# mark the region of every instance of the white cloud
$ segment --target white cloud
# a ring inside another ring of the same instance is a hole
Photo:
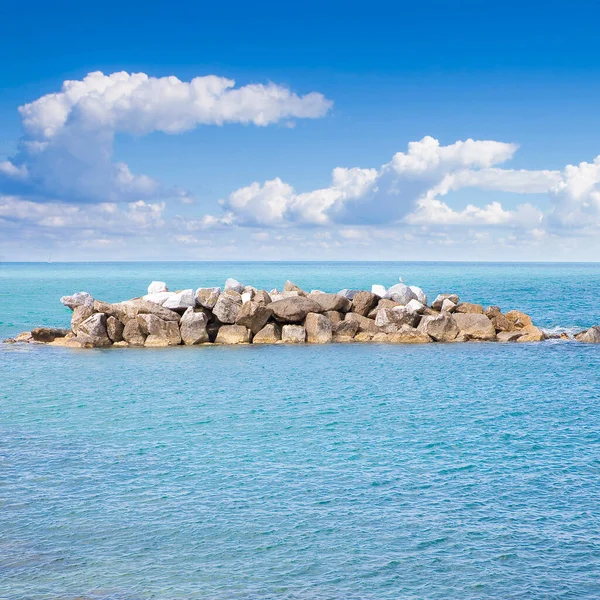
[[[408,143],[408,151],[395,154],[390,162],[377,169],[369,168],[337,168],[333,170],[330,187],[297,194],[292,186],[278,178],[260,184],[256,182],[233,192],[222,204],[228,214],[228,220],[238,225],[287,226],[307,224],[325,226],[333,223],[359,225],[369,224],[386,225],[405,222],[416,223],[431,217],[432,223],[461,224],[466,221],[501,225],[539,222],[539,212],[528,204],[514,212],[504,211],[498,202],[479,210],[472,206],[458,214],[443,203],[433,201],[451,191],[467,187],[525,193],[546,193],[560,178],[560,173],[553,171],[504,170],[493,166],[512,158],[517,145],[493,141],[465,140],[443,147],[436,139],[427,136],[420,141]]]
[[[4,178],[12,185],[17,178],[23,182],[19,192],[78,202],[119,202],[153,198],[170,194],[149,176],[133,174],[125,164],[112,162],[114,136],[118,133],[143,135],[158,131],[170,134],[180,133],[202,125],[222,125],[228,123],[239,123],[263,126],[292,119],[324,117],[333,103],[316,91],[301,96],[278,84],[251,84],[236,88],[234,80],[210,75],[185,82],[173,77],[154,78],[142,73],[131,74],[123,72],[106,75],[95,71],[79,81],[65,81],[60,92],[48,94],[19,108],[25,135],[20,144],[20,152],[10,161],[0,161],[0,187]]]

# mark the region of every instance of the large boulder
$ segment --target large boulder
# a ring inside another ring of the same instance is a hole
[[[129,320],[136,319],[139,314],[152,314],[164,320],[178,322],[181,316],[176,312],[154,303],[141,299],[135,299],[113,304],[95,301],[94,306],[96,311],[105,313],[105,314],[114,316],[126,324]]]
[[[254,294],[253,301],[263,306],[269,305],[272,301],[271,297],[267,291],[263,290],[259,290]]]
[[[143,334],[147,335],[144,345],[151,347],[161,347],[172,346],[181,344],[181,337],[179,329],[178,322],[174,321],[167,321],[160,318],[153,314],[140,314],[137,318],[138,323]]]
[[[65,337],[72,332],[68,329],[59,328],[43,327],[39,327],[34,329],[30,332],[32,340],[38,342],[48,343],[52,342],[56,339]]]
[[[176,293],[169,297],[162,305],[163,307],[171,310],[184,312],[187,308],[195,306],[196,302],[195,294],[193,289],[187,289]]]
[[[574,336],[577,341],[587,343],[600,343],[600,326],[594,326],[586,330],[579,333]]]
[[[433,341],[429,335],[415,328],[408,325],[403,325],[397,332],[388,334],[388,340],[390,343],[413,344],[429,343]]]
[[[195,312],[193,308],[189,307],[184,313],[179,323],[181,340],[186,345],[194,345],[209,342],[209,337],[207,327],[208,319],[206,314],[202,312]]]
[[[417,301],[424,305],[427,305],[427,296],[423,290],[420,287],[416,286],[409,286],[410,289],[415,296]]]
[[[402,283],[399,283],[389,288],[386,293],[385,298],[390,299],[402,305],[406,305],[413,299],[418,299],[416,295],[409,287]]]
[[[307,296],[307,293],[301,288],[294,283],[288,280],[289,281],[286,281],[283,288],[283,292],[296,292],[298,295],[303,296]]]
[[[234,290],[239,293],[241,294],[244,290],[245,286],[243,284],[236,280],[232,278],[228,278],[225,283],[225,290]]]
[[[230,324],[234,324],[242,307],[241,297],[240,293],[236,296],[224,293],[219,296],[219,297],[212,310],[213,313],[221,323]]]
[[[306,316],[305,325],[307,340],[310,343],[329,343],[332,339],[332,323],[327,317],[322,314],[314,313],[310,313]]]
[[[270,303],[268,306],[273,312],[275,319],[283,323],[298,323],[303,321],[308,313],[323,313],[324,309],[321,304],[312,299],[307,297],[298,296],[283,299]]]
[[[132,346],[143,346],[145,342],[147,335],[143,332],[141,327],[136,318],[127,321],[125,324],[122,336],[123,336],[123,340]]]
[[[371,288],[371,292],[381,298],[382,298],[386,295],[387,291],[387,290],[383,285],[377,284],[373,284]]]
[[[444,300],[448,299],[456,305],[459,303],[459,296],[455,294],[439,294],[431,304],[431,308],[437,311],[441,311]]]
[[[440,311],[443,312],[454,313],[457,306],[453,301],[448,298],[447,298],[443,300]]]
[[[267,306],[258,303],[251,300],[243,304],[240,308],[235,321],[237,325],[241,325],[248,328],[255,334],[259,332],[266,324],[269,320],[273,313],[272,309]]]
[[[94,312],[93,306],[83,304],[77,306],[74,308],[71,320],[71,328],[73,333],[77,334],[80,324],[90,317]]]
[[[420,317],[415,313],[406,309],[405,307],[397,307],[393,309],[384,308],[379,311],[375,319],[375,324],[379,329],[385,333],[396,333],[404,325],[409,325],[411,328],[418,324]]]
[[[149,301],[158,304],[162,305],[171,297],[176,295],[176,293],[167,291],[165,292],[159,292],[151,294],[148,294],[142,297],[143,300]]]
[[[371,292],[365,291],[359,291],[354,296],[352,300],[351,311],[363,316],[367,316],[372,309],[376,306],[379,300],[379,296]]]
[[[306,330],[304,326],[298,325],[288,325],[290,324],[282,326],[282,342],[287,343],[302,343],[306,342]]]
[[[444,313],[436,316],[428,315],[423,316],[418,326],[418,330],[427,334],[434,340],[440,342],[453,342],[459,333],[459,329],[454,319],[451,315]]]
[[[455,312],[453,318],[457,325],[461,334],[465,335],[467,339],[485,341],[496,340],[496,330],[491,320],[486,315],[478,313],[463,313]]]
[[[219,330],[215,340],[216,343],[227,344],[246,344],[251,342],[251,333],[249,329],[240,325],[222,325]]]
[[[427,308],[426,304],[423,303],[418,300],[413,299],[405,306],[406,310],[418,314],[423,314]]]
[[[122,322],[117,319],[113,316],[108,316],[106,323],[107,334],[110,340],[114,343],[118,343],[124,340],[123,336],[124,326]]]
[[[105,314],[101,313],[95,313],[89,317],[79,325],[77,333],[77,339],[86,339],[86,342],[95,347],[111,346],[112,342],[108,336],[107,327],[107,318]]]
[[[524,335],[525,335],[523,331],[518,331],[501,331],[496,334],[497,341],[502,342],[514,342]]]
[[[310,298],[321,305],[323,311],[332,311],[347,312],[351,309],[352,303],[349,299],[339,294],[319,293],[310,294]]]
[[[268,344],[280,342],[282,333],[280,324],[275,323],[268,323],[254,336],[253,341],[254,344]]]
[[[73,310],[78,306],[85,305],[91,307],[93,306],[94,300],[90,294],[86,292],[79,292],[69,296],[64,296],[60,298],[60,302],[65,306]]]
[[[332,342],[349,342],[354,341],[355,337],[359,334],[359,324],[357,320],[350,319],[342,321],[333,324],[332,333]],[[368,333],[369,337],[374,334]]]
[[[375,307],[369,312],[367,316],[372,319],[375,319],[378,312],[383,308],[394,308],[402,305],[395,301],[388,299],[381,299]]]
[[[531,318],[526,314],[520,311],[513,310],[506,313],[505,316],[508,320],[513,325],[515,329],[522,329],[529,326],[533,325]]]
[[[474,314],[484,314],[483,306],[481,304],[477,304],[465,302],[461,302],[455,307],[454,311],[455,313]]]
[[[546,339],[546,335],[542,330],[537,327],[533,325],[528,325],[518,330],[522,334],[516,341],[520,343],[525,342],[538,342],[542,341]]]
[[[195,295],[196,297],[196,304],[201,307],[212,310],[216,303],[218,299],[221,292],[221,287],[212,287],[210,288],[198,288]]]
[[[366,332],[374,335],[379,332],[379,330],[374,320],[363,316],[353,312],[350,312],[345,315],[344,321],[349,322],[347,321],[358,323],[358,328],[357,330],[359,333]]]
[[[333,323],[335,323],[344,320],[344,314],[340,312],[336,311],[327,311],[323,314]]]
[[[151,295],[161,293],[169,292],[168,288],[165,282],[157,281],[152,281],[147,290],[148,295]]]

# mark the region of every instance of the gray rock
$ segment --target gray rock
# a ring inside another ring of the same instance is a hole
[[[187,308],[195,306],[196,302],[195,294],[193,289],[187,289],[171,295],[162,305],[165,308],[175,311],[185,311]]]
[[[89,293],[85,292],[79,292],[69,296],[64,296],[60,298],[60,302],[65,306],[73,310],[78,306],[84,305],[92,308],[94,301],[93,297]]]
[[[319,313],[323,313],[324,309],[319,303],[307,297],[297,296],[299,297],[287,298],[270,303],[268,306],[273,312],[275,319],[284,323],[298,323],[303,321],[308,313],[312,312]]]
[[[74,308],[71,320],[71,328],[73,333],[77,334],[80,324],[90,317],[94,312],[93,306],[83,304],[77,306]]]
[[[123,339],[124,324],[113,316],[108,316],[106,323],[107,334],[110,340],[114,343],[122,342],[124,338]]]
[[[388,289],[385,298],[390,299],[397,302],[402,305],[405,305],[413,299],[418,299],[414,293],[409,287],[402,283],[400,283],[395,285]]]
[[[306,316],[305,325],[307,340],[310,343],[327,343],[332,341],[332,323],[327,317],[322,314],[314,313],[310,313]]]
[[[105,314],[101,313],[94,313],[78,326],[77,337],[79,339],[83,337],[89,338],[88,342],[95,347],[110,346],[112,343],[108,335],[107,328],[107,318]]]
[[[320,304],[324,311],[331,311],[348,312],[352,305],[351,301],[345,297],[338,294],[320,293],[315,293],[310,296],[310,298]]]
[[[176,312],[163,307],[152,302],[146,301],[142,299],[135,299],[119,303],[111,304],[100,302],[94,302],[96,312],[103,312],[108,315],[114,316],[120,320],[125,324],[132,319],[136,319],[139,314],[152,314],[164,320],[178,322],[181,316]]]
[[[358,320],[348,319],[333,324],[332,334],[332,341],[337,342],[346,342],[353,341],[359,332],[359,324]],[[369,335],[373,335],[370,332]]]
[[[459,299],[458,295],[454,294],[441,294],[436,297],[436,298],[432,303],[430,307],[439,312],[442,308],[443,300],[448,299],[455,304],[459,304]]]
[[[125,324],[123,332],[123,338],[129,345],[136,346],[143,346],[147,337],[142,330],[136,318],[128,320]]]
[[[251,334],[250,330],[243,326],[239,325],[223,325],[219,330],[215,341],[216,343],[227,344],[246,344],[251,342]]]
[[[224,293],[219,296],[219,297],[212,311],[214,315],[218,318],[221,323],[230,324],[234,324],[242,307],[241,295],[235,296]]]
[[[252,333],[258,333],[267,323],[273,314],[272,309],[262,304],[252,301],[248,301],[241,306],[236,318],[236,324],[246,327],[252,331]]]
[[[396,333],[404,324],[413,327],[419,322],[419,316],[415,313],[408,310],[404,307],[397,307],[393,309],[382,309],[378,312],[375,320],[375,324],[379,329],[385,333]]]
[[[65,337],[72,332],[68,329],[59,328],[43,327],[39,327],[34,329],[30,332],[32,340],[38,342],[42,342],[46,343],[53,342],[57,338]],[[17,336],[17,340],[20,341],[19,338],[21,336]]]
[[[600,343],[600,326],[593,326],[587,330],[579,333],[574,336],[576,340],[580,342],[591,343]]]
[[[441,342],[447,342],[454,341],[460,331],[453,317],[445,313],[443,313],[437,316],[430,316],[426,315],[422,317],[421,321],[418,326],[418,330],[428,334],[433,340]]]
[[[307,293],[301,288],[294,283],[288,280],[289,281],[286,281],[284,285],[283,292],[296,292],[301,296],[307,296]]]
[[[184,313],[179,323],[181,340],[186,345],[194,345],[209,342],[209,336],[207,329],[208,317],[202,312],[196,312],[190,307]]]
[[[414,344],[429,343],[433,341],[429,335],[417,329],[404,324],[397,332],[388,334],[388,340],[390,343],[409,344]]]
[[[253,297],[253,301],[263,306],[269,305],[272,301],[271,297],[267,291],[263,290],[258,290]]]
[[[471,340],[490,341],[496,339],[496,330],[491,320],[486,315],[472,312],[468,313],[460,313],[456,312],[453,316],[454,320],[459,328],[459,332]]]
[[[427,305],[427,297],[425,293],[420,287],[416,286],[409,286],[410,289],[415,296],[415,299],[424,305]]]
[[[268,323],[254,336],[253,341],[254,344],[270,344],[279,342],[281,339],[282,333],[280,324],[274,323]]]
[[[347,288],[340,290],[337,294],[349,300],[353,300],[354,296],[358,293],[360,292],[360,290],[352,289],[345,289]]]
[[[147,335],[144,345],[151,347],[159,347],[172,346],[181,344],[181,337],[179,329],[178,322],[174,321],[166,321],[153,314],[140,314],[137,318],[138,323],[143,334]]]
[[[455,310],[457,305],[451,300],[447,298],[443,300],[440,311],[441,310],[442,312],[446,312],[453,313]]]
[[[217,287],[213,287],[209,288],[200,288],[196,290],[196,304],[201,307],[212,310],[216,303],[221,293],[221,288]]]
[[[366,317],[372,309],[377,305],[379,298],[376,294],[366,291],[359,291],[354,296],[352,300],[352,305],[350,310],[353,312]]]
[[[239,293],[241,294],[244,290],[245,286],[238,281],[232,278],[228,278],[225,283],[225,290],[234,290]]]
[[[282,342],[287,343],[306,343],[306,331],[304,326],[298,325],[284,325],[282,328]]]

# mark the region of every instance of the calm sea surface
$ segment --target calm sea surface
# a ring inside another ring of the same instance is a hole
[[[548,341],[542,344],[354,345],[81,350],[25,345],[0,345],[0,600],[186,600],[243,598],[324,599],[596,599],[600,597],[600,346]],[[394,284],[400,276],[429,293],[456,292],[465,300],[525,310],[545,329],[579,328],[600,323],[600,264],[300,263],[208,263],[0,264],[0,339],[41,324],[67,326],[71,315],[58,301],[59,296],[83,290],[109,302],[143,294],[151,279],[165,280],[172,289],[222,284],[228,275],[258,287],[281,287],[287,278],[308,289],[370,288],[371,283]]]

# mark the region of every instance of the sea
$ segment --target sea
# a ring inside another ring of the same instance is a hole
[[[600,345],[551,340],[527,344],[478,343],[410,345],[356,344],[196,347],[82,350],[38,345],[0,344],[0,600],[403,599],[600,599]],[[0,339],[39,325],[69,327],[70,312],[58,298],[82,290],[101,300],[116,301],[143,295],[151,280],[165,281],[171,290],[222,285],[228,276],[266,290],[281,288],[288,278],[307,290],[370,289],[372,284],[394,285],[400,279],[423,288],[431,299],[439,293],[456,293],[465,301],[522,310],[547,332],[576,331],[600,323],[600,264],[281,262],[0,263]]]

